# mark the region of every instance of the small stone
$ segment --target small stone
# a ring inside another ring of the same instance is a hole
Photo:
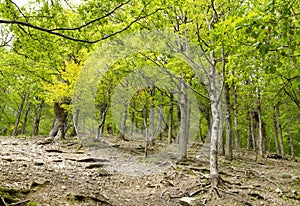
[[[45,163],[41,160],[34,160],[34,165],[39,166],[45,165],[43,164]]]
[[[282,193],[282,190],[278,188],[275,190],[275,192],[280,193]]]
[[[66,190],[66,186],[63,185],[61,188],[61,189]]]
[[[294,180],[300,179],[299,176],[292,176],[291,179]]]
[[[182,197],[179,202],[181,205],[186,206],[191,206],[196,205],[196,201],[195,203],[196,198],[188,197]]]
[[[13,144],[11,145],[17,145],[19,144],[15,141],[11,143]]]
[[[2,156],[1,158],[6,161],[12,162],[14,160],[9,156]]]

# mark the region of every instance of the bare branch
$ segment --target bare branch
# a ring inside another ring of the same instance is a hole
[[[97,43],[101,41],[105,40],[122,32],[128,29],[135,23],[156,13],[163,9],[158,9],[146,15],[140,16],[135,19],[122,29],[119,30],[113,33],[106,35],[99,39],[95,40],[88,40],[75,38],[71,36],[66,35],[61,33],[56,32],[50,29],[48,29],[31,24],[26,22],[14,20],[8,20],[0,19],[0,24],[13,24],[25,26],[44,32],[64,38],[72,41],[85,43],[92,44]]]
[[[58,28],[52,29],[49,31],[54,31],[75,30],[79,30],[93,23],[101,20],[111,15],[117,10],[123,6],[129,3],[132,0],[129,0],[125,2],[114,8],[114,9],[103,16],[100,17],[88,22],[88,23],[85,24],[78,27],[72,28]]]

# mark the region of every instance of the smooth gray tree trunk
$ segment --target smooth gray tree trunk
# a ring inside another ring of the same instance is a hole
[[[230,101],[229,86],[226,82],[225,84],[224,90],[225,98],[225,108],[226,112],[225,113],[226,131],[226,156],[225,154],[226,159],[230,161],[233,160],[232,143],[232,131],[231,114]]]
[[[277,126],[279,137],[279,143],[281,152],[281,156],[284,158],[285,157],[285,153],[283,139],[282,128],[280,118],[280,114],[279,105],[277,105],[275,106],[276,112],[276,116]]]
[[[184,161],[187,159],[187,155],[188,135],[188,111],[189,113],[188,98],[186,92],[187,86],[186,86],[184,81],[181,81],[181,87],[179,104],[180,106],[180,115],[181,119],[179,129],[179,153],[178,160],[180,161]]]

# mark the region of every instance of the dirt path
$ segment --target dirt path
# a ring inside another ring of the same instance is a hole
[[[181,205],[180,201],[181,197],[196,197],[195,205],[202,205],[209,193],[205,187],[209,184],[208,173],[208,163],[195,160],[195,151],[191,149],[189,161],[183,164],[176,164],[171,161],[174,154],[166,152],[145,160],[140,145],[131,146],[127,143],[113,142],[109,144],[97,144],[78,150],[78,142],[74,139],[58,143],[44,144],[44,138],[25,139],[10,138],[0,137],[0,205],[9,205],[17,202],[21,203],[16,205],[27,205],[29,201],[38,205],[148,205]],[[300,163],[270,159],[255,162],[252,153],[239,153],[233,162],[227,162],[220,158],[220,169],[222,178],[227,181],[220,186],[221,199],[214,198],[207,200],[207,205],[300,205]]]

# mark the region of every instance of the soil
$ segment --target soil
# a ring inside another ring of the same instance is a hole
[[[157,144],[149,148],[149,157],[144,159],[144,150],[143,143],[135,141],[120,141],[112,136],[103,141],[86,143],[81,148],[78,139],[72,138],[54,142],[44,137],[24,138],[0,137],[0,205],[52,205],[123,205],[171,205],[295,205],[300,205],[300,162],[270,158],[255,160],[255,155],[248,151],[234,151],[235,156],[233,162],[226,161],[223,157],[219,158],[220,179],[218,188],[211,190],[209,186],[209,164],[206,159],[199,156],[199,152],[204,145],[198,144],[192,145],[189,151],[188,158],[185,162],[176,162],[176,152],[172,150],[161,150],[165,146]],[[190,199],[192,203],[187,203]]]

